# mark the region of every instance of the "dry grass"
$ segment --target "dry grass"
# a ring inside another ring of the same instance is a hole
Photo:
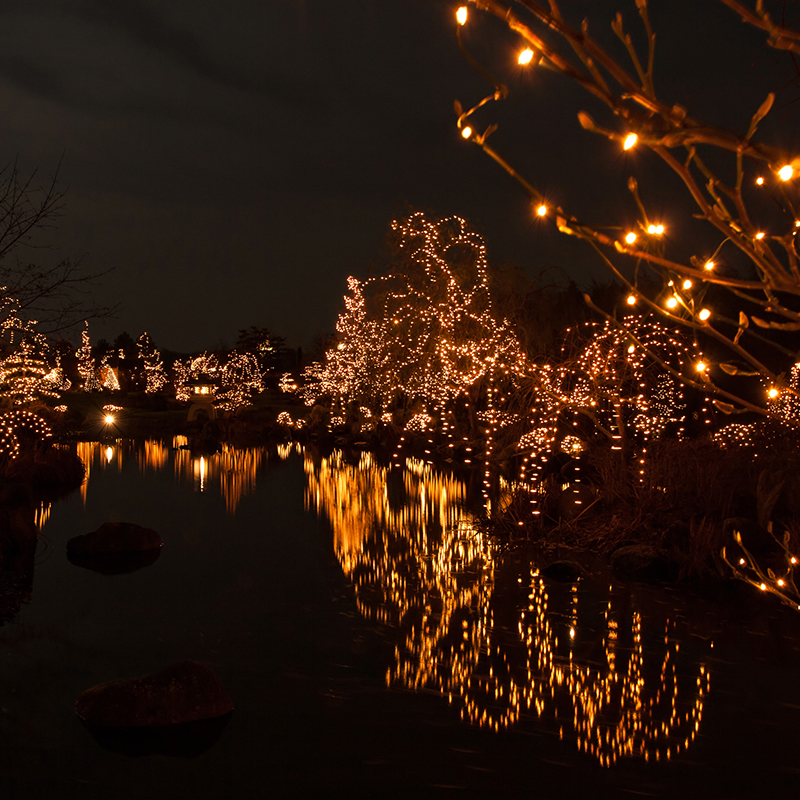
[[[664,440],[650,446],[643,465],[625,462],[619,454],[606,447],[596,447],[587,453],[585,475],[595,494],[595,500],[578,515],[567,513],[560,499],[562,485],[554,481],[544,483],[540,517],[531,518],[529,497],[522,493],[513,497],[501,513],[490,519],[489,526],[494,532],[507,538],[527,538],[549,544],[563,544],[584,548],[606,556],[623,545],[634,544],[647,545],[662,553],[677,566],[682,577],[719,574],[721,567],[719,552],[724,544],[723,521],[732,517],[756,518],[756,491],[759,473],[777,464],[784,468],[798,459],[793,451],[781,450],[774,444],[757,459],[753,448],[721,448],[707,440],[682,441]]]

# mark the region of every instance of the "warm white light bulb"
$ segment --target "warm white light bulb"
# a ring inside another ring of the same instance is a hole
[[[636,241],[637,237],[636,233],[632,232],[630,232],[625,236],[625,240],[628,244],[632,244]]]
[[[678,304],[678,300],[674,297],[669,297],[666,302],[666,306],[671,309],[672,309],[676,308]]]
[[[778,397],[779,393],[778,389],[774,387],[771,387],[768,392],[768,396],[770,399],[774,399]]]
[[[695,367],[696,371],[701,373],[706,371],[707,367],[707,365],[702,361],[701,361],[697,363]]]
[[[547,213],[547,207],[543,204],[542,204],[538,206],[537,211],[537,215],[540,216],[545,216]]]
[[[757,234],[756,232],[755,238],[758,240],[760,240],[764,238],[765,234],[764,232],[758,232]]]
[[[698,315],[699,319],[703,321],[707,321],[710,318],[711,314],[710,310],[706,308],[702,308]]]
[[[705,263],[704,268],[709,271],[713,270],[715,266],[715,262],[711,260],[709,260]]]
[[[692,288],[692,282],[690,279],[686,279],[683,283],[683,288],[684,290],[688,290]]]
[[[638,135],[634,133],[628,134],[623,143],[623,149],[627,151],[632,148],[637,144],[638,140]]]
[[[764,184],[764,178],[760,176],[756,179],[756,184],[760,186]]]
[[[530,48],[526,48],[519,53],[518,59],[518,63],[523,66],[529,64],[533,59],[534,55],[534,51]]]
[[[784,181],[788,181],[792,179],[794,172],[792,165],[784,165],[778,172],[779,177]]]
[[[636,303],[636,299],[635,295],[632,294],[627,297],[627,302],[629,305],[633,305]]]
[[[113,415],[109,414],[107,415],[106,415],[104,419],[106,424],[111,424],[115,421]]]
[[[471,127],[467,126],[466,126],[461,130],[461,134],[464,139],[468,139],[472,136],[472,131]]]
[[[466,23],[468,15],[468,10],[466,6],[462,6],[458,8],[456,13],[456,17],[458,24],[463,26]]]

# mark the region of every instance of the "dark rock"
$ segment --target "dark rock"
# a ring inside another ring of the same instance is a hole
[[[230,712],[219,717],[163,726],[119,727],[96,725],[81,719],[84,726],[100,746],[109,751],[129,756],[162,755],[188,758],[198,756],[209,750],[220,737],[232,714]]]
[[[101,555],[115,553],[129,553],[153,550],[161,547],[163,543],[158,533],[151,529],[144,528],[132,523],[110,522],[102,525],[95,531],[81,536],[74,537],[67,542],[67,553],[74,555]]]
[[[673,581],[677,579],[679,570],[677,565],[669,561],[664,553],[646,545],[628,545],[619,548],[611,554],[610,560],[612,569],[618,577],[637,581],[650,582]]]
[[[195,661],[188,660],[173,664],[159,671],[146,676],[97,684],[81,693],[76,704],[76,714],[93,726],[116,727],[138,727],[170,725],[220,717],[233,711],[233,704],[222,682],[211,669]]]
[[[568,583],[573,583],[585,575],[584,570],[576,561],[560,560],[553,562],[541,570],[541,574],[545,577],[559,582]]]
[[[139,552],[115,552],[99,554],[89,554],[67,551],[67,559],[76,566],[107,575],[127,574],[152,565],[157,561],[161,553],[160,547]]]

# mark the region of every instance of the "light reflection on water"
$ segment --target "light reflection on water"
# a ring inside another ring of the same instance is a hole
[[[172,451],[174,472],[177,480],[191,482],[199,492],[216,491],[224,497],[228,514],[234,514],[241,499],[255,490],[257,473],[268,461],[268,450],[262,447],[238,448],[223,442],[218,453],[210,454],[200,454],[189,451],[187,438],[181,435],[173,437],[171,444],[158,440],[149,440],[142,442],[124,439],[119,439],[113,442],[78,442],[77,453],[85,465],[86,477],[81,488],[82,497],[85,505],[92,469],[113,467],[119,472],[128,458],[135,458],[142,473],[167,469]],[[294,445],[278,445],[277,456],[282,461],[299,449]]]
[[[363,454],[358,464],[346,463],[339,452],[318,461],[306,456],[307,502],[331,522],[337,557],[354,586],[359,609],[366,616],[398,630],[395,659],[386,676],[387,686],[437,692],[448,699],[468,722],[497,731],[537,716],[607,767],[623,755],[666,760],[688,749],[699,731],[711,676],[704,660],[681,659],[680,645],[669,619],[659,629],[659,650],[645,644],[643,635],[647,622],[639,611],[629,609],[629,598],[607,590],[600,623],[591,617],[598,607],[598,597],[581,590],[581,580],[550,595],[547,581],[529,564],[516,570],[516,585],[527,587],[527,599],[517,593],[509,613],[507,586],[501,586],[501,571],[508,584],[507,555],[478,527],[463,507],[466,489],[456,477],[440,474],[425,465],[410,462],[402,475],[403,501],[393,507],[390,498],[398,476]],[[580,644],[600,637],[600,653],[579,657]],[[584,626],[581,603],[588,605]]]
[[[594,757],[603,766],[611,766],[623,755],[666,760],[687,750],[699,732],[710,683],[707,653],[683,658],[674,622],[649,620],[632,606],[628,593],[582,580],[569,585],[549,583],[530,560],[515,560],[479,527],[467,507],[467,486],[457,476],[436,471],[428,464],[408,458],[404,469],[381,466],[368,452],[348,460],[339,450],[322,459],[303,452],[298,445],[279,445],[270,457],[283,461],[295,453],[303,456],[306,506],[331,523],[335,556],[353,586],[359,612],[386,627],[395,643],[393,661],[386,671],[387,687],[438,693],[456,708],[467,723],[496,731],[533,722]],[[191,483],[197,492],[219,492],[231,516],[242,498],[255,490],[258,474],[271,455],[267,448],[235,448],[225,443],[215,455],[192,454],[182,436],[170,442],[79,443],[77,452],[87,467],[82,493],[85,504],[92,469],[120,469],[128,459],[135,458],[141,472],[167,470],[171,459],[176,480]]]

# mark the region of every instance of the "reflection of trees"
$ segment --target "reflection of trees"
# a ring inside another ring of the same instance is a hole
[[[464,487],[458,480],[412,462],[403,473],[378,466],[366,453],[357,464],[346,463],[340,452],[318,462],[306,457],[307,503],[332,521],[335,554],[354,585],[359,609],[369,617],[398,629],[394,662],[387,672],[387,684],[445,695],[467,722],[496,730],[529,720],[534,713],[563,738],[574,738],[578,747],[608,767],[623,755],[658,759],[675,757],[691,744],[699,728],[710,678],[703,663],[684,664],[685,675],[679,668],[680,645],[675,636],[675,625],[666,620],[660,641],[645,645],[642,614],[627,608],[627,596],[612,593],[600,605],[591,599],[579,613],[579,584],[555,586],[552,597],[537,569],[516,567],[486,535],[476,529],[463,509]],[[518,592],[527,585],[528,603],[523,603]]]
[[[81,491],[85,503],[92,468],[107,468],[113,464],[119,470],[130,455],[135,455],[140,472],[157,471],[166,467],[170,460],[170,451],[174,450],[173,464],[176,477],[180,480],[192,482],[196,490],[204,492],[215,486],[225,499],[227,511],[232,514],[243,496],[255,491],[257,471],[268,461],[268,451],[263,448],[236,448],[226,443],[222,444],[220,451],[212,455],[198,455],[183,447],[186,443],[186,437],[175,436],[171,447],[163,441],[149,440],[142,442],[121,439],[113,442],[77,442],[77,453],[85,465],[86,475]],[[277,454],[282,459],[288,456],[286,452]]]
[[[175,474],[181,478],[193,481],[196,489],[202,492],[207,491],[210,487],[217,486],[225,500],[228,513],[233,513],[242,497],[255,491],[257,471],[267,462],[267,451],[263,448],[236,448],[224,442],[219,452],[212,455],[197,455],[188,450],[178,449],[175,454]]]

